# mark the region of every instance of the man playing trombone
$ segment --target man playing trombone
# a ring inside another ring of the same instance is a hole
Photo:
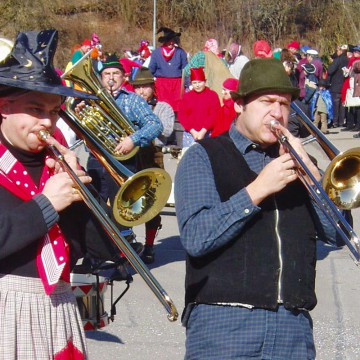
[[[335,241],[335,231],[326,220],[322,212],[311,198],[300,180],[298,163],[284,146],[279,144],[279,136],[286,136],[288,141],[297,152],[314,178],[320,180],[320,172],[307,155],[300,142],[287,129],[291,101],[299,96],[299,89],[292,87],[281,62],[275,59],[255,59],[245,65],[240,77],[238,91],[232,93],[238,117],[226,135],[213,139],[202,140],[190,148],[179,164],[175,180],[176,207],[181,241],[187,253],[185,307],[182,321],[187,330],[186,359],[210,359],[316,359],[311,317],[308,312],[316,306],[315,284],[316,234],[324,241]],[[301,179],[311,180],[305,174]]]
[[[89,96],[62,85],[52,63],[57,43],[57,33],[54,29],[38,32],[20,33],[10,54],[1,64],[0,69],[0,237],[1,250],[0,271],[0,359],[87,359],[86,342],[82,322],[69,281],[70,272],[80,257],[87,253],[94,257],[110,261],[116,252],[104,231],[83,202],[76,185],[73,180],[60,164],[49,157],[47,146],[54,146],[63,157],[82,184],[88,184],[92,179],[78,166],[75,154],[51,138],[45,140],[40,137],[41,132],[52,134],[55,128],[62,102],[67,96],[85,98]]]

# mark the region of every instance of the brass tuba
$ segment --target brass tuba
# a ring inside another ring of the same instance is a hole
[[[63,78],[81,86],[85,90],[98,96],[99,100],[91,101],[91,109],[83,116],[76,113],[72,109],[73,98],[68,98],[65,103],[66,111],[61,110],[60,115],[79,138],[83,139],[86,145],[92,153],[110,174],[121,188],[114,199],[113,212],[115,218],[118,223],[128,227],[132,227],[147,222],[157,215],[166,204],[170,194],[172,185],[171,177],[165,170],[158,168],[145,169],[135,174],[130,171],[117,160],[123,160],[127,158],[117,156],[114,152],[116,140],[110,131],[105,130],[99,133],[100,128],[107,126],[109,128],[120,126],[124,132],[125,136],[132,134],[135,130],[132,125],[121,112],[114,100],[102,85],[93,68],[89,56],[75,64]],[[107,119],[100,123],[101,118]],[[107,123],[111,121],[111,126]]]
[[[69,98],[65,101],[69,104],[67,111],[72,112],[72,117],[90,132],[93,136],[97,138],[103,148],[106,148],[108,152],[118,160],[126,160],[134,156],[140,148],[136,147],[127,154],[118,154],[115,150],[116,145],[124,138],[133,134],[136,130],[131,122],[127,120],[125,116],[119,108],[113,98],[102,85],[100,80],[93,68],[89,52],[88,56],[84,57],[79,61],[64,74],[62,78],[71,82],[79,86],[83,91],[88,92],[97,96],[100,100],[90,100],[84,109],[78,114],[72,110],[72,106],[73,98]]]

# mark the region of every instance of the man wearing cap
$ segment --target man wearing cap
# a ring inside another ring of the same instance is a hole
[[[115,101],[119,108],[125,116],[134,126],[136,130],[132,135],[126,137],[120,141],[115,150],[125,155],[132,151],[136,145],[140,147],[138,153],[130,159],[120,162],[129,170],[134,173],[149,167],[148,163],[149,151],[151,154],[152,142],[163,132],[163,125],[157,116],[153,113],[144,99],[136,94],[127,90],[127,85],[132,86],[131,84],[126,82],[124,68],[120,63],[118,58],[115,54],[111,54],[106,59],[100,71],[101,79],[104,88],[114,97]],[[94,186],[98,191],[103,200],[109,201],[111,205],[115,197],[119,190],[119,186],[108,172],[91,153],[87,163],[88,174],[92,177]],[[132,241],[131,245],[138,254],[142,251],[143,246],[140,242]],[[160,221],[150,223],[153,235],[161,226]]]
[[[149,69],[145,68],[140,68],[136,73],[134,79],[131,83],[134,89],[135,93],[145,100],[154,113],[160,120],[163,126],[163,131],[154,141],[155,146],[158,154],[155,161],[159,167],[164,168],[162,149],[163,146],[167,145],[168,139],[173,132],[175,115],[171,106],[167,103],[162,101],[158,101],[155,91],[155,80]]]
[[[308,311],[316,306],[315,283],[316,243],[315,239],[316,229],[320,237],[333,235],[332,231],[318,221],[317,209],[297,175],[297,165],[286,149],[278,143],[278,131],[286,136],[316,179],[320,180],[319,171],[310,160],[298,139],[292,136],[286,128],[292,99],[297,98],[299,90],[292,86],[281,62],[275,59],[254,59],[247,63],[241,73],[238,90],[232,93],[238,117],[230,129],[229,135],[201,141],[190,148],[180,161],[175,180],[175,200],[181,241],[187,253],[185,292],[185,309],[182,320],[186,330],[186,359],[316,359],[312,330],[312,322]]]
[[[163,126],[163,132],[154,141],[154,146],[149,147],[144,161],[147,163],[143,165],[150,168],[153,167],[159,167],[164,169],[163,154],[162,149],[167,143],[168,139],[173,132],[175,115],[170,105],[165,102],[158,101],[155,94],[154,78],[148,68],[141,68],[136,72],[134,80],[131,83],[134,88],[135,93],[144,99],[154,113],[160,120]],[[151,220],[145,224],[145,243],[144,250],[141,255],[142,260],[147,264],[153,263],[155,259],[154,241],[160,227],[161,221],[160,215],[158,214]]]
[[[347,56],[347,52],[348,48],[347,45],[337,46],[336,54],[337,56],[329,66],[327,71],[328,73],[330,86],[329,91],[330,91],[333,103],[333,107],[334,113],[332,125],[334,127],[343,126],[345,119],[345,109],[342,103],[341,98],[341,90],[345,79],[344,74],[343,68],[347,68],[349,60]],[[344,129],[351,130],[352,127],[348,126]]]
[[[116,103],[127,119],[128,121],[132,122],[137,130],[131,135],[124,138],[116,147],[116,151],[124,155],[130,152],[137,146],[144,148],[149,146],[153,140],[161,134],[163,127],[159,119],[151,110],[147,104],[142,98],[135,94],[126,90],[125,73],[117,55],[111,54],[106,59],[100,71],[101,80],[104,87],[114,98]],[[93,156],[90,155],[87,166],[89,173],[94,178],[94,184],[105,201],[109,200],[113,200],[118,190],[118,186]],[[127,160],[122,162],[131,172],[137,172],[139,169],[136,163],[139,155]]]
[[[0,65],[0,241],[1,247],[0,276],[0,359],[87,359],[85,337],[80,316],[69,281],[70,273],[79,258],[86,253],[98,258],[111,259],[115,252],[106,235],[83,202],[76,186],[60,164],[49,158],[48,145],[55,146],[82,182],[87,185],[91,180],[78,166],[75,154],[58,143],[50,136],[46,141],[38,135],[43,131],[53,134],[61,105],[66,96],[85,98],[93,97],[64,86],[52,64],[57,42],[57,32],[53,30],[19,33],[12,51]]]

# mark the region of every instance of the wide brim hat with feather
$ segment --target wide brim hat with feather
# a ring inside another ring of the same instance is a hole
[[[177,38],[181,36],[181,33],[177,32],[174,32],[173,30],[166,27],[161,27],[157,32],[158,35],[162,31],[164,35],[159,37],[158,40],[161,43],[166,43]]]
[[[57,46],[58,34],[57,30],[44,30],[42,31],[22,32],[18,34],[13,47],[9,54],[0,63],[0,96],[5,96],[16,89],[20,89],[45,93],[60,95],[66,97],[89,98],[96,99],[96,97],[83,92],[77,91],[72,88],[63,85],[61,78],[55,70],[53,64],[53,60]]]

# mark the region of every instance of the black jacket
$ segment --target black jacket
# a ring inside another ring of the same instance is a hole
[[[328,69],[328,73],[330,82],[330,92],[335,93],[341,93],[342,85],[343,87],[344,77],[342,68],[348,66],[348,59],[346,55],[347,54],[343,54],[338,57],[334,59],[334,60],[330,65]]]

